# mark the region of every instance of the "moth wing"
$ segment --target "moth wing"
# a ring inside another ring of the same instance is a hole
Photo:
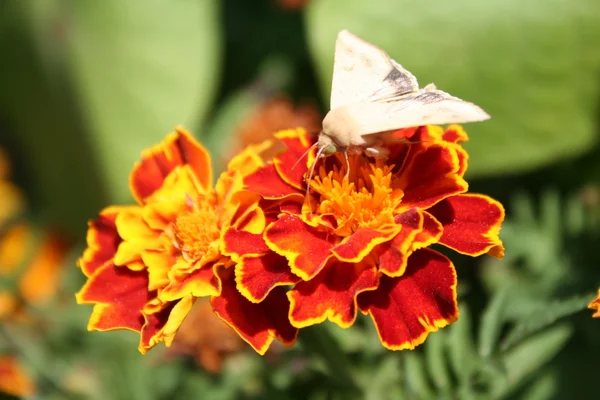
[[[428,88],[384,102],[357,104],[347,106],[347,112],[351,117],[358,131],[354,134],[364,135],[398,129],[431,124],[443,124],[477,122],[486,120],[491,117],[477,105],[460,99],[440,90],[432,89],[433,85]]]
[[[349,104],[375,101],[408,93],[418,90],[418,83],[415,77],[408,71],[389,57],[383,50],[359,38],[347,30],[343,30],[337,36],[330,106],[332,110]]]

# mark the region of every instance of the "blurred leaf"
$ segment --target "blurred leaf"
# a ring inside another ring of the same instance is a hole
[[[522,171],[554,162],[558,159],[579,154],[587,150],[595,143],[598,126],[598,99],[600,95],[600,53],[596,51],[600,43],[600,2],[593,0],[581,0],[574,6],[571,0],[535,0],[524,3],[518,0],[495,0],[480,2],[469,0],[435,0],[424,2],[401,0],[324,0],[309,2],[307,24],[309,40],[322,85],[322,93],[329,98],[336,35],[339,30],[347,29],[382,48],[393,58],[416,75],[422,85],[433,82],[443,90],[480,105],[493,116],[491,121],[466,126],[472,140],[466,146],[470,153],[469,172],[472,176]]]
[[[443,391],[447,390],[451,387],[450,377],[448,369],[448,365],[445,354],[445,340],[446,332],[442,330],[431,334],[430,334],[426,341],[425,352],[425,361],[433,382],[435,386]]]
[[[65,66],[71,73],[83,118],[92,135],[92,145],[98,154],[101,167],[108,182],[113,201],[129,199],[128,174],[143,149],[157,143],[178,124],[194,130],[202,122],[212,102],[218,82],[220,35],[218,29],[218,4],[216,0],[194,1],[181,1],[151,0],[141,4],[135,1],[105,0],[100,2],[91,0],[47,0],[39,2],[30,2],[30,8],[41,48],[47,47],[49,33],[57,30],[64,47]]]
[[[401,375],[400,360],[397,354],[389,354],[373,369],[369,375],[369,381],[363,383],[365,390],[365,400],[376,400],[398,398],[396,397],[391,397],[390,393],[397,385],[397,383]]]
[[[527,308],[526,313],[521,310],[521,317],[519,322],[509,333],[502,343],[502,348],[506,349],[528,336],[555,323],[558,320],[587,308],[589,300],[594,294],[585,294],[568,299],[549,301],[542,301],[538,303],[533,307]],[[523,307],[523,301],[516,303],[514,307]]]
[[[574,329],[567,323],[557,325],[530,338],[502,355],[502,359],[507,375],[507,381],[498,385],[494,390],[498,395],[508,393],[516,388],[527,378],[547,363],[558,354],[572,334]]]
[[[482,316],[481,327],[479,333],[479,354],[483,357],[487,357],[491,356],[495,348],[501,333],[501,329],[503,324],[503,311],[506,304],[508,293],[508,289],[504,288],[499,292],[495,293],[485,310]]]
[[[462,382],[467,380],[474,370],[478,361],[478,356],[475,348],[471,330],[472,328],[471,313],[465,302],[460,307],[460,318],[448,328],[447,342],[450,362],[454,372]]]
[[[554,371],[549,371],[534,381],[526,391],[521,398],[523,400],[543,400],[550,399],[556,397],[558,386],[558,380],[559,380]]]
[[[410,396],[407,398],[426,399],[434,398],[434,391],[429,382],[428,379],[424,363],[419,353],[415,351],[405,352],[404,357],[405,365],[404,369],[406,378],[406,391]]]

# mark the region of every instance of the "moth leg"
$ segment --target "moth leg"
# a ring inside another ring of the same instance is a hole
[[[364,149],[365,153],[369,156],[373,157],[377,159],[385,159],[387,158],[389,154],[389,150],[387,148],[380,146],[372,146]]]

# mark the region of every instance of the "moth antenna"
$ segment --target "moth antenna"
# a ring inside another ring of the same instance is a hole
[[[349,169],[350,171],[349,159],[347,151],[347,149],[344,149],[344,155],[346,163],[347,170],[345,176],[345,178],[349,179]]]
[[[291,169],[293,170],[304,157],[306,157],[311,150],[313,148],[318,145],[318,142],[316,142],[308,148],[298,159],[292,167]]]
[[[315,167],[318,161],[321,157],[325,147],[321,147],[317,152],[316,157],[311,167],[308,180],[306,182],[307,186],[306,190],[305,197],[307,200],[309,208],[310,211],[311,209],[310,198],[309,194],[310,188],[310,183],[312,179],[312,177],[314,173]]]

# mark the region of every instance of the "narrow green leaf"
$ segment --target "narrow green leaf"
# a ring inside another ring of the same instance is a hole
[[[479,361],[479,357],[477,353],[472,335],[472,324],[470,311],[466,303],[460,305],[460,318],[448,328],[447,343],[450,363],[455,374],[461,382],[466,382],[477,365]]]
[[[535,380],[527,389],[520,399],[525,400],[545,400],[550,399],[555,397],[558,389],[559,378],[554,370],[550,370]]]
[[[444,329],[440,331],[430,334],[425,343],[424,348],[426,365],[433,382],[436,387],[442,391],[450,387],[451,384],[445,352],[446,333]]]
[[[365,388],[365,400],[377,400],[391,398],[389,395],[390,391],[398,382],[401,375],[400,358],[397,354],[391,354],[383,358],[383,360],[367,375],[368,381],[363,385]]]
[[[495,293],[483,314],[479,334],[479,346],[478,351],[480,356],[485,357],[491,356],[499,339],[503,322],[503,315],[502,315],[508,296],[508,288],[502,288],[499,292]]]
[[[507,384],[503,384],[495,387],[494,391],[498,396],[507,394],[519,387],[525,380],[537,372],[547,363],[558,354],[565,345],[573,332],[571,325],[564,323],[555,326],[532,337],[521,343],[502,355],[501,360],[507,375]]]
[[[408,398],[427,399],[435,398],[434,391],[428,379],[425,367],[425,364],[420,354],[414,351],[403,353],[405,365],[406,389],[408,393]]]
[[[587,308],[590,299],[594,295],[590,293],[585,295],[579,295],[568,299],[558,300],[547,302],[539,301],[535,306],[528,309],[526,313],[503,341],[501,347],[503,350],[509,348],[526,337],[551,325],[560,319],[576,313]]]

